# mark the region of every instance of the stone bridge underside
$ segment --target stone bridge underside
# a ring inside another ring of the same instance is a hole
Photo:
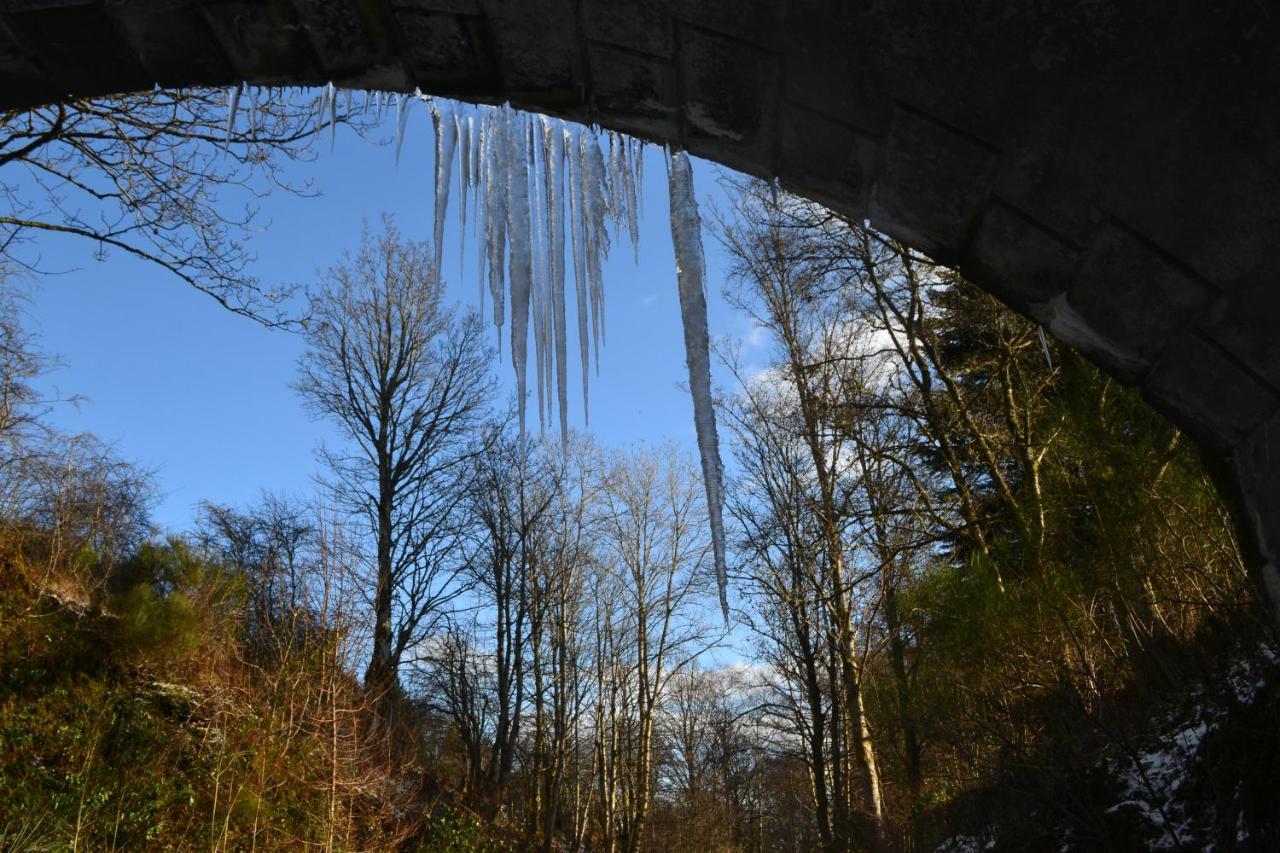
[[[72,95],[101,95],[161,85],[320,84],[426,92],[482,102],[504,102],[684,146],[691,152],[758,176],[779,176],[790,189],[850,213],[964,271],[971,279],[1045,325],[1145,396],[1202,443],[1242,508],[1259,577],[1280,609],[1280,290],[1272,281],[1280,265],[1280,43],[1269,3],[1238,0],[963,0],[240,0],[4,0],[0,10],[0,107],[20,109]]]

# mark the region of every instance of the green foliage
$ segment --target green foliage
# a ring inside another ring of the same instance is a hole
[[[180,591],[159,598],[151,585],[138,584],[116,598],[114,606],[119,615],[117,634],[120,649],[126,654],[164,663],[174,663],[183,660],[195,650],[200,640],[200,619],[190,600]]]
[[[112,598],[112,608],[117,614],[116,640],[119,652],[157,665],[171,665],[186,659],[199,647],[202,636],[214,633],[210,630],[212,622],[232,618],[244,600],[242,579],[199,556],[181,539],[172,539],[161,545],[145,543],[137,554],[121,566],[113,580],[119,592]]]
[[[1192,445],[1138,396],[1064,348],[1055,348],[1051,368],[1028,323],[957,278],[933,295],[939,310],[933,319],[945,352],[944,363],[965,390],[968,416],[1002,454],[1001,470],[1013,489],[1012,501],[997,493],[988,479],[976,479],[986,553],[961,540],[923,562],[900,597],[911,648],[910,703],[927,750],[930,782],[917,801],[929,812],[919,825],[937,824],[944,836],[970,816],[982,826],[1027,820],[1026,831],[1035,831],[1033,814],[1053,812],[1085,834],[1113,800],[1084,785],[1102,750],[1131,738],[1160,706],[1205,672],[1198,648],[1213,644],[1215,626],[1231,623],[1235,632],[1247,632],[1255,613],[1229,516]],[[873,711],[889,727],[896,723],[890,672],[874,670]],[[1009,425],[1016,420],[1039,463],[1033,477]],[[1042,511],[1044,546],[1037,551],[1025,520]],[[957,444],[972,437],[957,425]]]
[[[930,646],[931,652],[980,658],[989,653],[997,644],[1000,624],[1009,617],[1010,599],[1000,588],[994,566],[978,553],[969,556],[964,566],[958,567],[945,563],[934,563],[905,593],[902,602],[905,612],[913,615],[934,642]]]
[[[336,665],[330,636],[284,637],[281,658],[266,665],[245,663],[243,585],[238,577],[207,561],[180,539],[141,548],[112,579],[115,590],[105,611],[76,612],[10,577],[0,590],[0,849],[292,849],[299,843],[368,849],[388,849],[416,827],[416,812],[402,803],[396,817],[381,811],[380,791],[393,789],[391,769],[366,758],[359,745],[370,720],[355,682]],[[344,751],[336,758],[340,789],[334,789],[333,737]],[[340,730],[329,725],[335,706]],[[467,838],[461,823],[452,837]]]
[[[438,805],[432,812],[422,834],[420,850],[424,853],[500,853],[514,848],[493,836],[492,829],[471,812],[463,811],[444,805]]]
[[[243,605],[245,591],[243,578],[208,560],[193,550],[188,543],[179,538],[172,538],[162,544],[144,543],[136,554],[119,568],[113,580],[117,589],[128,590],[141,584],[149,585],[161,598],[177,592],[198,600],[207,608],[220,614],[230,615]]]
[[[190,776],[176,771],[187,739],[181,727],[157,711],[153,704],[129,688],[71,674],[42,693],[39,699],[6,691],[0,701],[0,824],[27,825],[38,819],[45,821],[51,833],[66,839],[77,838],[88,849],[138,849],[170,832],[195,798]]]

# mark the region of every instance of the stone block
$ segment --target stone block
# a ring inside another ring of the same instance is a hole
[[[736,40],[748,42],[766,49],[776,48],[784,33],[788,12],[788,4],[777,0],[671,0],[671,7],[674,15],[679,20]]]
[[[11,31],[0,22],[0,108],[12,108],[23,109],[33,101],[50,101],[58,97],[58,90],[45,72],[36,63],[33,56],[21,45]]]
[[[491,93],[500,88],[497,68],[484,37],[482,20],[448,13],[426,12],[408,9],[397,9],[394,14],[401,33],[401,43],[415,83],[426,92],[442,95],[466,94],[470,92]]]
[[[106,5],[105,10],[115,24],[116,29],[132,46],[140,62],[155,82],[164,85],[181,84],[195,71],[203,79],[229,81],[233,79],[232,69],[196,3],[165,0],[135,0],[128,3]]]
[[[876,141],[837,119],[795,103],[787,102],[783,105],[780,133],[780,158],[776,165],[778,176],[790,186],[804,187],[807,195],[842,209],[859,209],[864,211],[868,199],[877,148]]]
[[[394,10],[407,9],[413,9],[426,12],[449,13],[470,16],[479,16],[483,14],[483,10],[480,0],[391,0],[391,6]]]
[[[868,45],[878,46],[879,42],[871,37],[867,24],[868,6],[862,3],[831,3],[824,0],[790,0],[782,33],[786,69],[785,94],[787,100],[836,117],[866,134],[879,137],[887,132],[892,110],[891,87],[884,85],[875,71]]]
[[[777,56],[757,46],[698,27],[681,24],[679,31],[681,81],[683,85],[685,142],[691,151],[717,160],[732,167],[759,173],[762,164],[772,159],[778,91],[779,60]]]
[[[894,111],[889,132],[883,144],[879,169],[872,192],[870,218],[876,227],[943,261],[955,259],[978,215],[987,205],[995,152],[987,144],[901,104]]]
[[[678,138],[680,114],[675,105],[678,101],[675,67],[668,60],[593,42],[588,49],[591,72],[593,114],[610,127],[658,141]]]
[[[983,213],[959,266],[966,277],[986,288],[1018,310],[1027,310],[1030,305],[1047,302],[1067,290],[1072,281],[1081,253],[1077,246],[999,199],[993,199]]]
[[[314,85],[329,82],[329,77],[316,61],[314,49],[291,3],[279,0],[263,3],[235,2],[204,3],[200,6],[223,51],[233,66],[235,78],[265,85]]]
[[[580,73],[582,60],[575,0],[486,0],[484,6],[505,94],[513,100],[525,101],[536,98],[555,108],[566,102],[580,103],[584,95]]]
[[[1207,446],[1224,451],[1237,446],[1280,410],[1280,396],[1232,359],[1210,340],[1197,332],[1189,332],[1171,341],[1141,389],[1144,398],[1182,424],[1187,431]]]
[[[1274,565],[1280,566],[1280,413],[1265,422],[1237,447],[1233,455],[1233,464],[1238,481],[1237,485],[1252,527],[1257,532],[1259,545],[1264,557]]]
[[[335,3],[330,0],[294,0],[295,7],[326,73],[332,78],[337,79],[372,64],[377,58],[378,53],[363,18],[361,5],[353,3]]]
[[[663,58],[671,58],[674,52],[671,4],[663,0],[595,0],[583,3],[583,15],[585,35],[588,40]]]
[[[1216,299],[1200,324],[1208,335],[1265,379],[1275,388],[1280,389],[1280,319],[1280,286],[1270,277],[1258,276],[1245,286],[1240,286]]]
[[[1208,304],[1213,294],[1206,284],[1134,232],[1113,222],[1108,222],[1099,231],[1088,251],[1077,278],[1070,289],[1068,299],[1073,308],[1110,347],[1136,362],[1146,364],[1154,362],[1172,337],[1184,332]]]
[[[132,48],[117,34],[102,5],[94,4],[34,7],[29,11],[13,11],[4,19],[17,40],[39,65],[50,71],[51,87],[61,95],[87,95],[134,91],[151,88],[156,81],[138,60]]]

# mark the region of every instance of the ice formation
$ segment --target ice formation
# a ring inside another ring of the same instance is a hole
[[[1037,326],[1037,331],[1038,339],[1044,354],[1048,368],[1052,371],[1054,369],[1054,365],[1048,340],[1043,326]]]
[[[727,579],[723,522],[722,473],[710,377],[709,337],[705,291],[705,263],[701,237],[701,225],[688,155],[677,150],[670,156],[669,177],[670,217],[691,394],[693,399],[696,431],[711,527],[714,557],[723,618],[728,622]]]
[[[434,217],[434,269],[438,276],[442,267],[443,255],[444,229],[452,179],[452,171],[456,140],[456,123],[453,116],[442,116],[438,108],[433,103],[432,110],[432,120],[436,139],[435,154]]]
[[[231,87],[228,93],[228,115],[226,125],[226,136],[228,140],[231,138],[234,128],[235,120],[243,88],[242,84]]]
[[[501,356],[508,295],[510,307],[510,353],[517,380],[520,435],[526,432],[526,400],[529,382],[528,339],[531,325],[534,339],[534,388],[542,429],[557,416],[562,443],[568,441],[567,265],[572,262],[584,416],[588,411],[590,356],[594,351],[597,375],[606,329],[603,268],[615,235],[626,234],[638,262],[644,144],[632,137],[501,107],[474,106],[434,99],[419,92],[395,95],[367,92],[363,108],[380,121],[395,97],[395,159],[398,165],[413,102],[422,100],[430,111],[435,138],[433,250],[437,270],[443,261],[444,230],[456,168],[463,253],[469,206],[478,238],[479,307],[483,313],[487,289]],[[699,214],[687,154],[667,152],[671,224],[688,368],[722,610],[728,619],[722,479],[711,387],[704,263]],[[315,107],[317,134],[328,124],[331,144],[336,137],[338,91],[331,83],[320,90]],[[227,136],[231,136],[244,86],[228,90]],[[257,121],[257,91],[251,90],[250,125]],[[351,92],[346,91],[343,110],[351,111]]]

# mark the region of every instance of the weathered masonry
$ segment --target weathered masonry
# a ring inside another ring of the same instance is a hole
[[[425,0],[5,0],[0,13],[0,107],[20,109],[70,95],[106,94],[160,85],[315,84],[422,91],[478,101],[513,104],[685,146],[689,151],[756,175],[781,177],[791,189],[859,217],[950,263],[1131,384],[1221,459],[1250,525],[1259,575],[1280,611],[1280,292],[1272,280],[1280,265],[1280,17],[1268,4],[1217,0],[1131,0],[1125,3],[1012,0]]]

